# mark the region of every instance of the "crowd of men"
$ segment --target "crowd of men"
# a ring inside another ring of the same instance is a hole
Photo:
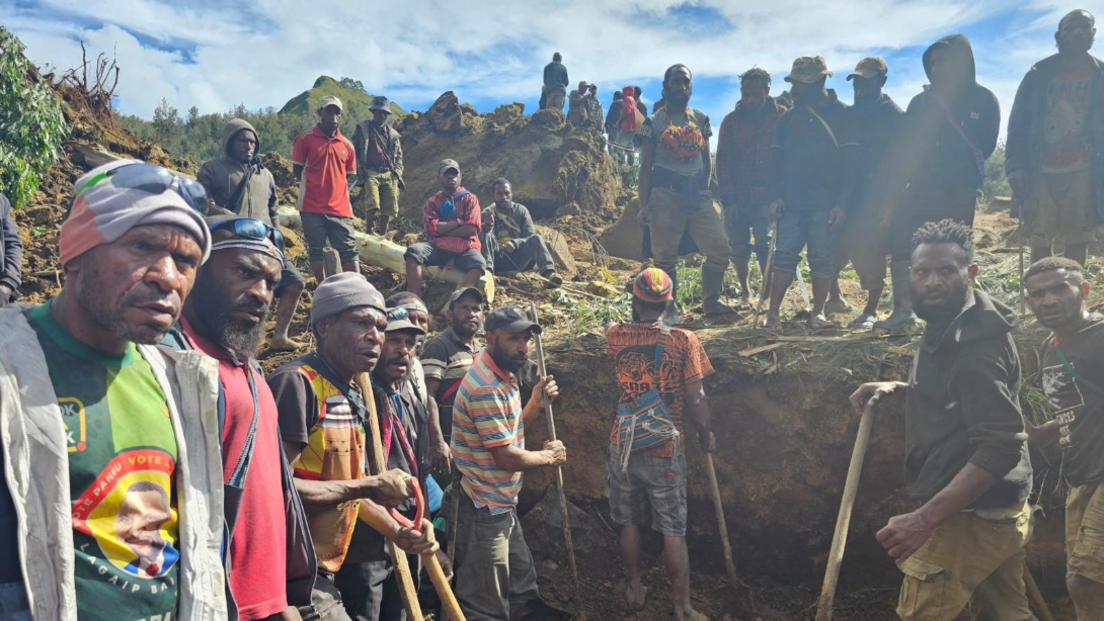
[[[65,283],[53,300],[0,311],[0,550],[0,620],[302,619],[376,620],[404,618],[396,555],[416,570],[431,555],[454,576],[456,596],[468,620],[519,620],[539,594],[536,569],[516,512],[524,472],[564,464],[568,452],[557,440],[527,449],[524,428],[561,391],[552,375],[522,383],[540,325],[514,304],[487,311],[478,280],[486,271],[538,269],[553,285],[562,282],[525,206],[514,203],[508,179],[493,182],[495,209],[484,212],[451,158],[439,163],[441,190],[424,204],[427,241],[406,249],[408,289],[386,298],[361,274],[352,237],[351,184],[361,183],[373,233],[386,235],[403,184],[400,136],[386,124],[391,104],[379,97],[352,142],[340,134],[341,101],[327,96],[317,126],[297,138],[295,153],[308,255],[317,284],[309,311],[314,348],[265,376],[255,358],[275,303],[275,348],[297,348],[287,329],[306,282],[288,259],[275,216],[275,182],[256,157],[261,139],[254,128],[236,119],[224,131],[225,156],[204,164],[196,181],[136,160],[117,160],[80,176],[57,244]],[[1026,301],[1039,323],[1053,331],[1040,349],[1040,384],[1054,420],[1037,427],[1024,422],[1015,312],[976,287],[971,224],[985,158],[995,144],[999,112],[993,95],[975,82],[969,42],[959,34],[939,40],[923,57],[933,85],[902,111],[881,91],[889,68],[882,59],[864,59],[851,76],[857,102],[849,108],[824,86],[829,72],[823,58],[799,58],[790,74],[793,108],[770,97],[770,75],[755,68],[741,75],[741,100],[721,126],[716,167],[723,213],[713,204],[710,119],[689,106],[694,77],[679,64],[664,74],[663,106],[645,118],[633,87],[621,91],[641,149],[640,219],[651,226],[656,263],[633,279],[631,320],[608,327],[605,338],[621,394],[607,452],[610,517],[619,528],[629,610],[648,605],[642,577],[643,528],[660,533],[675,620],[703,621],[690,600],[686,490],[687,452],[716,450],[704,380],[714,370],[696,334],[668,322],[675,297],[674,263],[685,234],[704,256],[702,283],[706,313],[730,313],[719,292],[732,257],[745,292],[752,249],[765,272],[764,239],[776,224],[771,319],[805,249],[813,276],[815,325],[841,300],[834,278],[849,259],[872,297],[856,323],[873,324],[889,253],[897,315],[926,322],[908,381],[863,383],[851,397],[856,409],[905,398],[906,481],[917,510],[893,518],[876,536],[905,575],[896,614],[904,620],[955,619],[964,609],[1002,621],[1033,620],[1024,585],[1024,558],[1032,526],[1030,444],[1059,443],[1070,492],[1067,505],[1068,588],[1080,621],[1104,619],[1104,322],[1088,313],[1084,263],[1098,217],[1096,115],[1104,65],[1087,54],[1095,34],[1093,16],[1077,10],[1063,19],[1056,34],[1060,52],[1030,69],[1010,117],[1008,171],[1023,216],[1032,227],[1033,264],[1025,274]],[[421,266],[448,263],[464,274],[443,310],[447,329],[428,339],[432,314],[420,297]],[[0,307],[19,297],[21,242],[7,200],[0,200]],[[557,59],[546,73],[545,106],[562,106],[568,78]],[[429,516],[457,517],[443,534],[428,520],[407,526],[422,496]],[[342,270],[327,276],[321,257],[326,244],[338,250]],[[368,455],[378,441],[384,470],[375,472]],[[1058,239],[1067,256],[1048,257]],[[602,117],[581,101],[586,119]]]

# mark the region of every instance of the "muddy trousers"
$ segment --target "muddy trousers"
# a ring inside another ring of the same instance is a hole
[[[904,575],[897,612],[902,621],[953,621],[969,606],[972,612],[988,614],[982,617],[994,621],[1028,621],[1034,619],[1029,607],[1023,576],[1025,556],[1024,548],[1031,534],[1031,508],[1026,505],[1012,510],[981,510],[960,512],[936,528],[929,539],[914,555],[897,563]]]
[[[712,293],[719,295],[720,285],[732,254],[725,231],[725,223],[716,205],[709,194],[700,195],[697,209],[691,210],[682,205],[683,198],[680,192],[665,187],[657,187],[652,189],[649,199],[649,206],[651,213],[651,245],[657,267],[667,272],[674,282],[677,278],[677,264],[680,244],[684,234],[688,235],[706,259],[703,265],[703,289],[709,284],[713,284],[718,291],[702,291],[707,297]]]
[[[495,238],[488,235],[483,237],[482,246],[482,253],[487,264],[489,273],[500,274],[516,271],[526,271],[537,268],[540,274],[544,275],[555,270],[554,260],[546,244],[539,235],[534,235],[526,239],[521,245],[511,252],[504,251]]]

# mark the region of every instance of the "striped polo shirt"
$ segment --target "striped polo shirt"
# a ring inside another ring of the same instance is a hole
[[[522,408],[517,377],[500,369],[494,362],[488,350],[484,350],[475,360],[459,388],[453,411],[453,431],[451,441],[453,461],[463,476],[462,487],[477,507],[488,506],[493,514],[507,512],[515,506],[522,483],[522,473],[508,472],[498,467],[489,450],[508,445],[524,448],[524,425],[521,418]]]
[[[437,402],[444,441],[448,442],[451,436],[452,416],[453,407],[458,389],[458,385],[466,376],[481,348],[478,342],[474,340],[471,346],[463,342],[450,327],[425,343],[420,357],[425,379],[435,379],[440,381],[439,388],[434,396]]]

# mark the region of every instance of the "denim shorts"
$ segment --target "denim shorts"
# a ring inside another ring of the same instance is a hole
[[[781,272],[794,273],[799,263],[802,250],[806,248],[806,255],[812,276],[820,278],[834,278],[838,273],[834,264],[833,248],[838,231],[830,231],[827,220],[829,215],[827,211],[797,212],[786,210],[778,222],[778,237],[773,264],[773,270]]]
[[[432,243],[424,242],[419,242],[408,247],[404,254],[404,258],[413,258],[420,266],[432,266],[443,267],[451,261],[454,268],[462,272],[467,272],[474,269],[479,269],[483,272],[487,272],[487,263],[479,250],[469,249],[462,253],[453,253],[442,250]]]
[[[651,523],[651,528],[665,536],[685,537],[687,527],[687,488],[685,456],[680,451],[674,456],[655,456],[642,451],[630,455],[627,473],[623,473],[619,447],[611,445],[608,451],[608,478],[611,519],[620,526],[642,526]]]

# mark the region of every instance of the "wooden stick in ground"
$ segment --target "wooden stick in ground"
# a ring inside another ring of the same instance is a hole
[[[773,260],[777,242],[777,232],[778,226],[776,221],[772,225],[771,238],[768,249],[767,260],[765,264],[765,273],[761,274],[761,291],[755,309],[753,321],[753,327],[758,325],[758,318],[761,312],[764,302],[769,299],[772,278]]]
[[[563,481],[562,466],[556,465],[554,475],[555,485],[558,491],[564,537],[568,555],[568,564],[574,590],[572,595],[575,605],[575,619],[583,621],[584,617],[580,601],[581,595],[578,573],[569,521],[568,505]],[[542,337],[539,333],[535,335],[537,355],[538,372],[541,378],[547,377]],[[544,407],[551,441],[557,440],[552,406],[549,400],[543,399]],[[539,325],[539,316],[535,303],[531,302],[530,307],[532,320]]]
[[[871,433],[875,408],[868,404],[863,412],[850,464],[827,564],[825,576],[817,608],[816,621],[831,621],[834,598],[846,544],[851,517],[863,464]]]
[[[364,399],[368,411],[367,422],[368,447],[369,454],[368,465],[370,475],[378,475],[386,470],[386,462],[381,439],[379,417],[375,405],[370,379],[367,373],[360,373],[355,376],[355,381],[359,388]],[[406,553],[395,543],[388,540],[388,545],[407,616],[409,621],[424,621],[424,617],[419,603]]]
[[[1023,573],[1028,598],[1031,606],[1038,615],[1040,621],[1055,621],[1049,609],[1027,564],[1025,562]]]
[[[731,585],[734,589],[747,588],[737,577],[733,555],[729,539],[720,492],[713,460],[711,453],[705,453],[705,464],[716,515],[726,570]]]

